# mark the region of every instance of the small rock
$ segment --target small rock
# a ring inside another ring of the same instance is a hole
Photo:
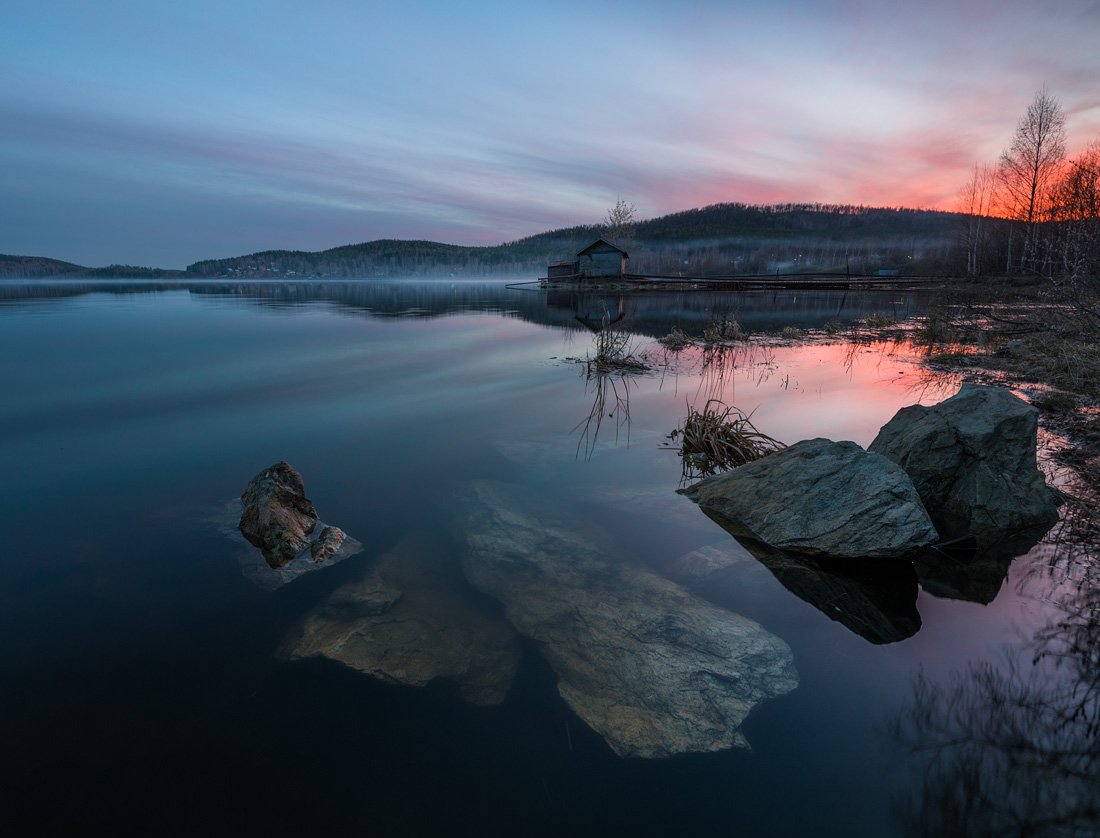
[[[317,514],[313,504],[305,495],[301,475],[286,462],[281,461],[254,476],[241,496],[243,508],[239,524],[240,531],[250,543],[261,549],[265,558],[274,569],[290,561],[308,545],[317,520]]]

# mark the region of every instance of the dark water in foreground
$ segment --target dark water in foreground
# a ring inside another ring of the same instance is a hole
[[[574,359],[591,351],[591,336],[580,321],[606,308],[636,333],[639,348],[678,322],[690,331],[712,311],[735,314],[749,330],[914,310],[920,302],[905,298],[641,299],[564,302],[499,284],[409,283],[203,286],[157,291],[138,285],[8,284],[0,287],[0,457],[8,547],[0,560],[0,739],[3,743],[0,826],[8,834],[70,833],[101,827],[113,834],[606,834],[891,835],[958,822],[997,824],[998,806],[1015,822],[1081,808],[1096,784],[1094,765],[1060,771],[1065,750],[1088,748],[1070,725],[1044,732],[1028,690],[1039,690],[1046,705],[1073,701],[1083,676],[1072,665],[1031,667],[1038,632],[1064,619],[1079,585],[1038,571],[1054,552],[1043,543],[1013,563],[1009,556],[977,580],[924,585],[916,597],[920,631],[892,642],[859,633],[755,563],[685,582],[698,596],[755,620],[790,645],[800,682],[797,690],[759,705],[742,728],[753,749],[645,760],[620,758],[557,696],[554,673],[529,642],[507,701],[493,708],[466,705],[446,682],[418,688],[384,684],[327,660],[285,661],[274,654],[303,615],[387,554],[431,551],[430,561],[455,564],[456,496],[465,480],[489,480],[519,486],[608,535],[628,561],[666,574],[680,555],[730,538],[674,491],[681,477],[676,455],[657,446],[692,405],[715,396],[752,413],[756,426],[787,442],[817,435],[867,444],[899,407],[953,394],[958,382],[930,378],[896,346],[751,346],[709,362],[693,350],[672,357],[651,347],[657,370],[631,379],[589,380]],[[364,543],[363,553],[271,592],[255,586],[241,571],[250,551],[218,529],[217,518],[255,472],[283,458],[297,467],[321,516]],[[1004,740],[1031,735],[1034,759],[1006,770]],[[960,799],[989,798],[993,813],[959,813]],[[968,750],[923,751],[941,744],[945,730]]]

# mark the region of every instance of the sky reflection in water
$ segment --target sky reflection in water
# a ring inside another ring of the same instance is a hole
[[[5,821],[60,827],[131,817],[188,831],[217,810],[236,825],[280,830],[360,827],[594,832],[741,829],[753,834],[890,834],[901,830],[891,803],[906,788],[909,819],[945,792],[941,776],[922,787],[921,763],[888,733],[890,720],[914,705],[929,716],[928,690],[913,691],[918,670],[940,689],[985,662],[1011,681],[1002,650],[1020,647],[1061,611],[1022,584],[1045,547],[1013,565],[996,599],[987,606],[918,593],[921,630],[904,641],[875,645],[788,590],[762,564],[745,562],[722,574],[683,582],[699,595],[757,621],[791,645],[800,680],[798,690],[759,707],[744,727],[754,750],[649,762],[619,759],[560,702],[546,667],[529,647],[510,699],[498,709],[473,711],[442,687],[421,691],[382,685],[331,665],[277,662],[271,655],[299,617],[411,533],[429,533],[431,548],[448,550],[454,481],[487,480],[522,486],[602,530],[634,564],[668,573],[679,556],[729,537],[677,494],[681,464],[659,445],[692,405],[716,397],[752,413],[756,427],[788,443],[816,435],[867,444],[899,407],[950,396],[957,382],[931,379],[898,346],[834,344],[744,346],[713,356],[693,348],[672,356],[651,342],[668,323],[637,304],[638,344],[658,364],[651,373],[613,380],[621,411],[582,437],[599,389],[575,360],[590,351],[591,339],[567,311],[497,283],[388,283],[371,289],[344,282],[328,288],[200,287],[149,294],[123,284],[45,300],[58,286],[6,286],[0,320],[0,461],[11,480],[4,506],[18,523],[4,557],[0,602],[16,630],[0,639],[9,806]],[[256,471],[282,458],[299,468],[320,515],[365,543],[364,553],[270,594],[241,577],[232,544],[209,521]],[[53,805],[59,787],[72,791],[72,814]],[[837,310],[834,299],[820,302],[821,323]],[[699,311],[687,308],[678,317],[696,323]],[[1077,677],[1064,666],[1050,678]]]

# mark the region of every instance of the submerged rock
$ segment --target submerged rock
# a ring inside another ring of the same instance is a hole
[[[1037,410],[1004,388],[965,383],[956,395],[932,407],[916,405],[901,409],[881,430],[869,449],[888,458],[906,470],[943,537],[950,538],[967,533],[974,535],[982,547],[992,545],[1019,531],[1053,526],[1058,517],[1053,498],[1036,463]]]
[[[677,581],[688,582],[695,580],[705,580],[734,568],[754,568],[759,564],[755,556],[747,550],[735,539],[728,538],[721,542],[704,546],[675,557],[669,561],[660,569],[664,574]]]
[[[884,456],[867,452],[853,442],[835,442],[821,438],[799,442],[788,448],[701,481],[681,491],[734,536],[749,539],[789,552],[810,556],[845,558],[881,558],[905,556],[937,541],[937,534],[907,474]]]
[[[308,546],[317,521],[317,514],[313,504],[305,495],[303,482],[300,474],[285,461],[281,461],[253,476],[241,497],[243,507],[239,525],[240,531],[250,543],[261,549],[265,558],[273,568],[277,568],[293,559]]]
[[[701,600],[674,583],[629,564],[614,561],[615,550],[601,533],[555,510],[544,499],[527,497],[519,487],[480,482],[463,485],[464,509],[457,525],[467,547],[462,566],[469,581],[504,604],[508,620],[520,633],[534,640],[559,679],[558,693],[620,756],[663,757],[679,753],[712,751],[749,745],[739,727],[756,704],[795,689],[798,681],[788,646],[753,621]]]
[[[503,618],[487,613],[443,549],[424,536],[412,536],[402,541],[394,550],[382,556],[361,578],[335,590],[323,603],[305,616],[283,643],[282,654],[293,659],[317,656],[329,658],[384,682],[422,687],[438,679],[454,682],[462,698],[475,705],[494,705],[504,700],[517,672],[520,653],[518,637]]]

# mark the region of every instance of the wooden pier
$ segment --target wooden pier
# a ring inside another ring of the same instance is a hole
[[[582,276],[565,276],[543,277],[537,281],[543,287],[581,289],[629,288],[634,289],[663,289],[720,288],[726,290],[836,290],[885,289],[910,290],[937,287],[950,279],[942,276],[890,276],[843,274],[792,274],[725,276],[695,276],[623,273],[617,276],[586,277]]]

